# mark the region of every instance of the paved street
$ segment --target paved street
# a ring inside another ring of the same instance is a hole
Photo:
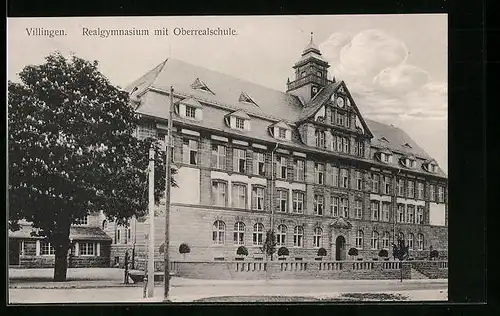
[[[447,280],[431,280],[434,282],[411,280],[404,281],[401,285],[400,281],[366,281],[330,280],[308,281],[285,280],[267,281],[235,281],[193,280],[176,278],[173,283],[170,292],[172,302],[187,302],[206,297],[229,296],[278,295],[309,296],[321,298],[336,298],[342,293],[357,293],[370,292],[397,293],[407,296],[412,300],[447,300]],[[9,302],[14,303],[68,303],[127,302],[161,301],[163,296],[163,287],[156,287],[154,298],[144,299],[142,287],[125,287],[81,289],[9,289]]]

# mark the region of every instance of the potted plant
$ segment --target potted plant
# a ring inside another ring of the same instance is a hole
[[[315,260],[320,261],[321,261],[323,256],[324,258],[327,254],[327,252],[325,248],[321,247],[320,249],[319,247],[317,254],[317,258],[315,258]]]
[[[239,246],[237,249],[236,253],[238,257],[236,257],[236,260],[244,260],[244,256],[248,256],[248,251],[246,247],[244,246]]]
[[[190,248],[187,243],[182,243],[179,247],[179,253],[183,255],[185,261],[185,255],[186,253],[190,253]]]
[[[353,247],[354,248],[350,248],[348,252],[348,254],[350,257],[351,255],[351,259],[353,259],[352,257],[355,257],[358,256],[359,252],[358,253],[358,249]]]
[[[289,251],[288,248],[284,247],[280,247],[278,250],[278,256],[279,256],[278,260],[285,260],[287,255],[289,255]]]
[[[384,260],[389,260],[388,256],[389,254],[387,250],[385,249],[381,249],[378,254],[378,256]]]

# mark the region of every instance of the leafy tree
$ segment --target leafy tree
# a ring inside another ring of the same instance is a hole
[[[289,251],[288,248],[284,247],[280,247],[277,252],[278,256],[287,256],[289,255]]]
[[[270,256],[272,261],[273,259],[273,255],[276,251],[276,238],[275,234],[273,230],[268,230],[266,233],[266,237],[262,247],[260,248],[262,252],[266,255],[266,257]]]
[[[19,229],[18,221],[23,218],[32,223],[33,227],[39,229],[37,234],[46,238],[55,248],[54,281],[66,281],[70,226],[78,220],[93,212],[103,211],[109,220],[116,220],[118,224],[127,224],[129,217],[146,215],[148,205],[147,184],[148,151],[152,145],[155,150],[155,200],[157,204],[165,189],[165,157],[154,139],[139,140],[133,136],[139,119],[129,101],[128,93],[112,85],[107,78],[98,71],[98,61],[90,62],[74,56],[66,58],[57,52],[46,57],[45,64],[27,66],[19,73],[20,83],[8,82],[8,97],[9,225],[12,230]]]
[[[354,248],[350,248],[348,252],[348,255],[352,257],[354,256],[358,256],[359,252],[358,254],[358,249],[353,247]]]
[[[394,259],[396,259],[400,260],[401,282],[403,281],[403,269],[401,261],[406,260],[408,259],[409,255],[409,246],[404,244],[405,243],[404,239],[399,239],[397,245],[393,243],[393,255]]]
[[[180,244],[179,248],[179,252],[181,255],[182,253],[185,261],[185,255],[186,253],[190,253],[190,248],[188,244],[184,243],[183,243],[181,244]]]
[[[246,247],[244,246],[239,246],[236,251],[237,255],[244,256],[248,256],[248,251]]]
[[[440,253],[436,250],[432,250],[431,252],[430,250],[430,259],[432,260],[438,258],[439,254]]]
[[[317,256],[322,257],[327,255],[327,252],[325,248],[319,248],[317,254]]]

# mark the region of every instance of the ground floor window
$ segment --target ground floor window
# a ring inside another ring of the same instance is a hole
[[[97,253],[96,247],[96,243],[84,242],[80,243],[79,244],[79,255],[84,256],[95,256]]]
[[[40,254],[43,255],[54,255],[55,253],[55,249],[53,245],[49,242],[41,242],[40,249]]]

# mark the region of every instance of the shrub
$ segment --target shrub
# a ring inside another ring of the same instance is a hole
[[[348,255],[353,256],[358,256],[358,249],[356,248],[350,248],[348,252]]]
[[[287,256],[289,255],[289,251],[288,248],[284,247],[280,247],[278,250],[278,256]]]
[[[385,249],[383,249],[379,251],[378,256],[381,257],[388,257],[388,255],[389,255],[387,250]]]
[[[322,257],[322,256],[326,256],[327,254],[327,252],[325,248],[319,248],[317,254],[317,256]]]
[[[183,254],[184,259],[185,259],[185,255],[186,253],[190,253],[190,248],[186,243],[182,243],[179,247],[179,253]]]
[[[248,256],[248,251],[246,247],[244,246],[239,246],[236,251],[237,255]]]
[[[430,253],[430,257],[431,259],[438,258],[439,254],[437,250],[432,250]]]

